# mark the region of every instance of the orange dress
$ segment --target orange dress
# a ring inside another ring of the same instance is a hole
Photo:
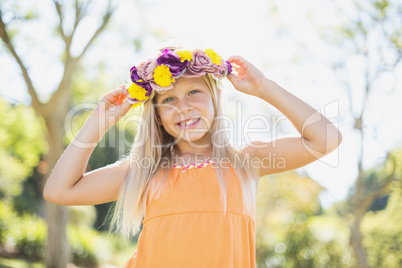
[[[219,185],[214,170],[214,164],[204,162],[201,168],[191,166],[178,166],[168,173],[169,187],[159,198],[150,200],[149,193],[147,199],[145,216],[143,222],[143,228],[139,236],[137,248],[133,255],[125,264],[124,268],[167,268],[171,267],[178,268],[215,268],[256,268],[255,245],[255,207],[250,215],[244,213],[241,189],[236,174],[231,166],[230,171],[231,177],[228,184],[228,204],[226,217],[224,213],[220,197]]]

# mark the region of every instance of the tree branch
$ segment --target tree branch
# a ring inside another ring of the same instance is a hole
[[[63,24],[63,15],[60,3],[56,0],[53,0],[53,1],[55,5],[56,10],[59,17],[59,21],[58,30],[62,38],[66,45],[67,43],[67,37],[64,31]]]
[[[385,164],[389,159],[391,160],[393,164],[393,168],[391,174],[389,174],[385,180],[378,188],[374,190],[364,197],[364,199],[359,201],[360,205],[357,210],[359,213],[364,214],[368,210],[371,205],[376,199],[386,195],[388,193],[389,187],[393,181],[396,177],[396,173],[397,165],[396,161],[391,153],[393,152],[388,152],[386,157]]]
[[[103,17],[102,22],[94,34],[88,42],[79,56],[75,57],[71,55],[69,50],[69,46],[71,42],[66,44],[65,66],[64,69],[63,76],[58,87],[54,93],[51,97],[45,108],[45,112],[48,116],[58,107],[61,100],[67,97],[67,92],[70,86],[71,80],[72,75],[80,60],[85,53],[93,42],[105,28],[110,19],[113,12],[115,8],[111,8],[111,0],[109,0],[106,11]],[[81,5],[76,1],[76,19],[73,31],[67,38],[71,41],[75,33],[75,29],[79,22],[86,12],[87,6]]]
[[[85,53],[94,41],[105,28],[109,21],[114,10],[115,9],[111,7],[111,0],[109,0],[107,7],[107,9],[103,17],[101,25],[100,25],[91,38],[88,42],[79,56],[77,56],[78,61]]]
[[[2,15],[0,11],[0,37],[6,45],[9,51],[13,56],[17,62],[20,67],[27,86],[29,95],[31,96],[32,106],[38,115],[42,115],[43,110],[42,112],[43,105],[39,100],[31,79],[28,73],[28,71],[21,59],[18,55],[11,41],[7,32],[6,26],[2,18]]]
[[[64,100],[70,96],[68,96],[71,82],[71,78],[78,63],[78,61],[76,58],[72,58],[70,54],[68,54],[64,65],[64,70],[62,78],[56,90],[52,95],[49,100],[44,107],[43,111],[45,116],[52,116],[55,110],[60,109],[64,105],[68,103]]]
[[[71,33],[71,37],[73,36],[81,20],[85,15],[88,7],[91,1],[89,1],[80,4],[80,2],[79,0],[75,0],[75,19],[73,29]]]
[[[75,2],[75,20],[73,28],[71,35],[74,35],[74,31],[75,32],[77,27],[80,22],[82,17],[81,14],[82,9],[81,8],[79,4],[79,1],[77,0]]]

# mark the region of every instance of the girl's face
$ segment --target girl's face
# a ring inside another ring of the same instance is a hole
[[[164,94],[156,94],[156,104],[159,120],[159,122],[170,135],[176,139],[178,143],[184,141],[204,144],[210,140],[204,140],[209,137],[206,135],[210,129],[214,118],[214,107],[210,90],[208,86],[202,77],[192,78],[188,78],[180,77],[175,86]]]

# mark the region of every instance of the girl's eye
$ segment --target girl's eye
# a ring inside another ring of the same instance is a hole
[[[170,101],[171,100],[172,100],[174,99],[170,97],[166,99],[161,103],[166,103]]]
[[[191,90],[189,94],[192,95],[201,91],[198,90],[196,89],[192,90]],[[166,100],[162,101],[162,103],[166,103],[169,102],[170,99],[174,99],[172,98],[167,98]],[[196,93],[193,93],[194,92]],[[192,93],[194,94],[191,94]]]

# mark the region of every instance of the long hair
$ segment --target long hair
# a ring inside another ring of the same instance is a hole
[[[109,231],[116,227],[116,231],[122,234],[126,238],[134,236],[139,232],[141,223],[145,216],[148,191],[151,183],[157,187],[151,187],[150,197],[156,193],[158,195],[162,192],[168,168],[163,167],[163,160],[172,161],[170,149],[174,142],[174,140],[156,120],[157,112],[155,108],[155,97],[152,101],[148,101],[143,104],[143,112],[142,119],[138,127],[134,142],[128,156],[120,161],[125,161],[129,157],[136,154],[136,159],[146,159],[150,161],[149,165],[141,164],[141,167],[138,162],[130,160],[130,166],[129,171],[121,187],[119,196],[116,203]],[[208,74],[203,77],[211,92],[212,99],[215,110],[215,116],[210,129],[210,141],[212,145],[212,151],[213,159],[224,159],[231,164],[239,180],[241,188],[245,213],[251,213],[255,206],[256,198],[256,174],[245,163],[244,158],[235,148],[230,145],[229,140],[228,133],[223,130],[226,117],[223,114],[223,99],[220,92],[222,84],[211,75]],[[218,164],[215,169],[219,185],[224,213],[226,214],[227,206],[227,193],[229,176],[227,176],[228,168]],[[152,181],[158,171],[163,171],[164,176],[156,184]]]

